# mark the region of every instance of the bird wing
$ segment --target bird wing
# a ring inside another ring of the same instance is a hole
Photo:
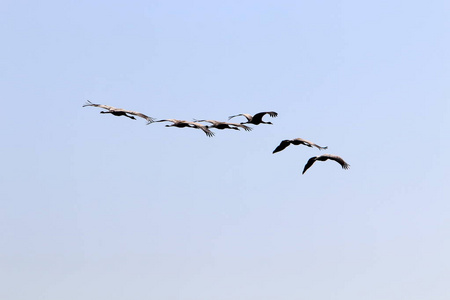
[[[213,124],[213,126],[216,126],[221,123],[221,122],[214,120],[207,120],[205,119],[201,120],[195,119],[192,121],[196,123],[199,122],[207,122],[211,124]]]
[[[343,169],[349,169],[350,165],[343,160],[345,159],[343,159],[339,156],[329,154],[326,154],[319,156],[322,157],[333,160],[337,162],[341,165]]]
[[[128,110],[120,109],[122,111],[129,114],[141,117],[142,118],[143,118],[148,121],[147,125],[148,124],[155,122],[154,118],[148,116],[142,113]]]
[[[254,129],[253,128],[242,124],[236,123],[225,123],[224,121],[224,123],[229,125],[238,127],[242,128],[246,131],[250,131]]]
[[[308,161],[304,167],[302,174],[304,174],[307,170],[308,169],[312,166],[317,159],[317,156],[313,157],[311,157]]]
[[[276,112],[272,111],[268,112],[262,112],[258,113],[253,116],[252,120],[256,122],[261,121],[264,115],[267,114],[272,117],[276,117],[279,115]]]
[[[278,113],[273,111],[268,111],[270,112],[262,112],[258,113],[253,116],[255,118],[256,116],[260,116],[261,114],[261,118],[266,114],[267,114],[271,117],[277,117],[278,115]]]
[[[168,122],[177,123],[182,122],[181,120],[171,119],[160,119],[162,120],[157,120],[154,122]]]
[[[194,122],[190,122],[186,121],[185,123],[189,124],[193,126],[193,128],[197,128],[200,129],[205,132],[205,134],[209,137],[211,137],[215,135],[214,133],[210,131],[207,127],[201,124]]]
[[[323,147],[320,146],[314,143],[311,143],[311,145],[319,149],[320,150],[324,150],[329,148],[327,146]]]
[[[236,115],[230,116],[228,117],[229,121],[230,119],[238,116],[242,116],[246,117],[249,122],[252,120],[252,116],[249,114],[238,114]]]
[[[319,149],[320,150],[329,148],[327,147],[322,147],[314,143],[304,139],[300,138],[296,138],[292,140],[291,139],[291,143],[295,145],[305,144],[306,145],[310,147],[313,146]]]
[[[311,142],[301,138],[296,138],[291,140],[292,144],[296,145],[305,144],[303,143],[312,144],[312,142]]]
[[[283,150],[290,145],[291,141],[289,140],[283,140],[276,148],[273,152],[274,153],[278,152]]]
[[[110,111],[115,111],[120,110],[122,109],[118,109],[114,107],[100,104],[95,104],[91,102],[88,100],[87,99],[87,103],[83,105],[83,107],[88,106],[98,107],[106,109]]]

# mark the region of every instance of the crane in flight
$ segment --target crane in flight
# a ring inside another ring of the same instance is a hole
[[[111,106],[99,104],[95,104],[88,100],[87,99],[87,103],[82,106],[84,107],[88,106],[99,107],[108,110],[106,111],[102,111],[99,113],[105,114],[109,113],[115,116],[125,116],[131,119],[135,120],[137,119],[133,116],[137,116],[143,118],[148,122],[147,124],[153,123],[154,119],[142,113],[129,110],[127,110],[120,108],[116,108]]]
[[[313,146],[321,150],[327,149],[329,147],[322,147],[316,144],[301,138],[294,138],[296,139],[286,140],[282,140],[281,142],[276,148],[273,152],[274,153],[280,152],[281,151],[288,147],[290,144],[297,145],[304,145],[309,147],[313,147]]]
[[[343,169],[349,169],[350,165],[344,161],[345,160],[340,157],[335,155],[329,154],[323,154],[323,155],[311,157],[308,161],[304,167],[302,174],[303,174],[317,161],[324,161],[329,160],[327,159],[333,160],[339,163]]]
[[[252,124],[256,125],[263,124],[268,124],[272,125],[272,123],[270,122],[266,122],[262,120],[263,116],[267,114],[271,117],[277,117],[278,115],[279,114],[273,111],[269,111],[271,112],[261,112],[254,115],[253,116],[249,114],[239,114],[231,116],[228,118],[229,120],[233,118],[238,116],[242,116],[246,117],[247,121],[248,122],[242,122],[239,124]]]

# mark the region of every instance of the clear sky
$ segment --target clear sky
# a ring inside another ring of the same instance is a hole
[[[136,299],[228,300],[301,299],[383,300],[448,299],[450,292],[450,165],[449,161],[450,97],[450,1],[443,1],[113,1],[31,1],[3,0],[0,5],[0,95],[2,99],[0,197],[0,298],[9,300]],[[226,119],[231,115],[272,110],[278,112],[278,118],[264,117],[275,124],[254,126],[254,131],[217,131],[212,139],[199,130],[164,127],[165,123],[145,125],[145,121],[99,114],[99,108],[81,106],[88,101],[139,111],[159,119]],[[346,171],[333,161],[318,162],[302,176],[302,168],[310,157],[325,153],[340,155],[352,166]],[[277,154],[271,153],[281,140],[298,137],[329,147],[326,151],[294,145]]]

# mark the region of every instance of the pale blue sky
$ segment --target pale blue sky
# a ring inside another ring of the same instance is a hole
[[[1,23],[0,72],[0,95],[3,100],[0,197],[0,299],[34,299],[168,299],[234,299],[336,299],[349,300],[448,299],[450,274],[450,167],[449,158],[450,1],[442,1],[170,1],[5,1],[0,4]],[[279,112],[278,118],[268,118],[275,124],[255,126],[253,132],[218,131],[212,139],[193,129],[165,128],[162,122],[146,126],[144,121],[99,114],[100,108],[83,107],[85,100],[140,111],[156,118],[202,118],[224,120],[230,115],[271,110]],[[304,175],[300,174],[308,158],[323,153],[340,154],[352,167],[347,172],[334,162],[318,162]],[[330,148],[325,151],[294,145],[277,154],[271,153],[281,140],[301,137]]]

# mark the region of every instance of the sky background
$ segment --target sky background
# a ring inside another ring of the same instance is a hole
[[[0,196],[0,298],[9,300],[134,299],[194,300],[335,299],[349,300],[448,299],[450,292],[450,171],[449,154],[450,104],[450,2],[446,1],[98,1],[3,1],[0,5],[0,96],[2,100]],[[254,126],[254,131],[217,131],[212,139],[199,130],[164,127],[164,122],[146,126],[144,121],[99,114],[99,108],[81,106],[89,101],[142,112],[155,118],[227,120],[230,115],[274,110],[280,115],[276,118],[264,117],[275,124]],[[310,157],[325,153],[340,155],[352,166],[346,171],[333,161],[318,162],[302,176],[303,166]],[[271,154],[281,140],[298,137],[329,147],[326,151],[294,145],[279,153]]]

